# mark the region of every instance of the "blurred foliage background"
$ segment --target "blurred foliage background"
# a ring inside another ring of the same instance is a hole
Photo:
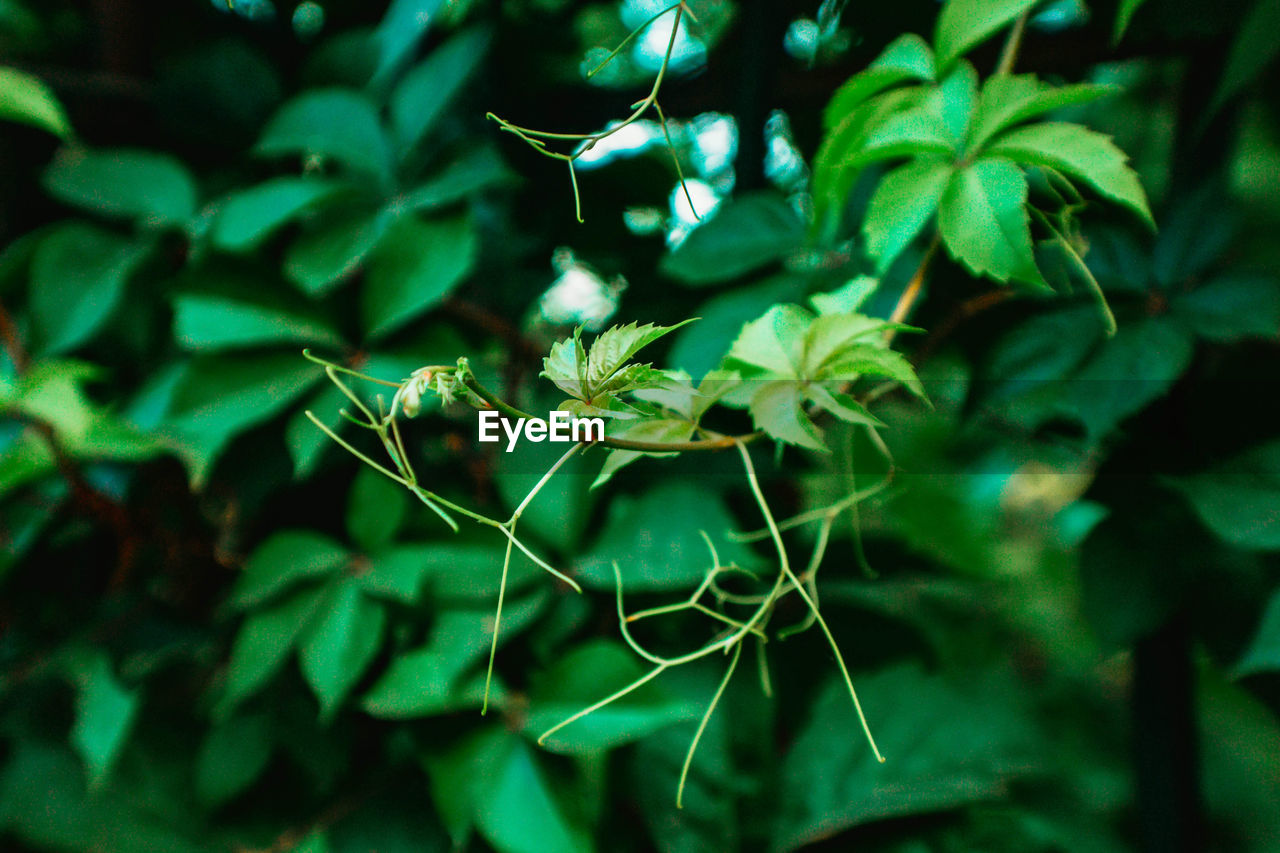
[[[933,34],[939,4],[689,0],[697,22],[678,32],[661,97],[686,196],[659,125],[646,118],[594,146],[576,164],[585,223],[577,223],[567,172],[485,118],[577,132],[602,130],[648,91],[672,30],[655,23],[590,81],[585,73],[663,4],[558,0],[289,0],[0,0],[0,846],[14,850],[123,851],[677,850],[1062,851],[1280,850],[1280,450],[1273,394],[1280,361],[1280,153],[1275,0],[1055,0],[1034,5],[1015,67],[1055,82],[1114,84],[1111,96],[1060,113],[1115,138],[1141,176],[1159,228],[1093,204],[1073,242],[1111,302],[1119,330],[1108,338],[1094,300],[1046,243],[1036,255],[1052,288],[997,287],[940,256],[900,345],[924,377],[933,406],[890,392],[877,403],[896,477],[835,529],[819,591],[888,764],[875,763],[817,632],[768,644],[772,699],[745,663],[703,736],[680,811],[673,792],[689,740],[723,670],[713,661],[676,670],[537,748],[537,734],[643,671],[618,637],[609,565],[618,560],[634,607],[663,604],[695,588],[707,566],[700,529],[746,569],[769,558],[769,547],[731,543],[723,534],[760,525],[732,451],[642,461],[591,491],[602,455],[585,454],[531,505],[521,530],[587,589],[579,596],[526,561],[513,564],[490,714],[478,713],[503,544],[481,528],[458,533],[323,437],[304,409],[341,431],[341,396],[300,353],[305,346],[389,381],[465,354],[489,385],[533,412],[560,401],[537,374],[550,344],[576,327],[701,319],[655,345],[657,363],[699,376],[719,363],[745,321],[874,270],[860,226],[879,170],[843,189],[818,229],[810,180],[831,95],[902,33]],[[475,442],[474,415],[430,408],[405,434],[426,484],[494,515],[509,512],[558,452],[540,443],[506,454]],[[833,427],[830,454],[757,451],[765,488],[782,515],[829,503],[884,472],[861,433]],[[886,316],[931,248],[910,235],[865,310]],[[674,619],[645,637],[674,648],[701,642],[699,627]],[[997,64],[998,37],[969,54],[984,75]]]

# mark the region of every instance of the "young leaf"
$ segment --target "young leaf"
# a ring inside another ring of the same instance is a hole
[[[606,434],[611,438],[666,443],[687,441],[691,439],[696,427],[691,421],[669,418],[645,418],[643,419],[615,421]],[[643,456],[666,457],[678,455],[674,453],[650,453],[626,450],[610,450],[601,471],[591,485],[592,490],[608,482],[619,470]]]
[[[589,392],[586,376],[588,359],[587,354],[581,342],[581,327],[574,331],[572,337],[561,340],[552,345],[549,355],[543,359],[544,369],[540,375],[550,380],[565,393],[578,400],[586,400]]]
[[[802,409],[807,397],[807,390],[803,382],[777,380],[765,381],[761,388],[754,393],[748,406],[755,428],[762,430],[772,439],[817,451],[826,451],[820,432]]]
[[[597,336],[590,349],[587,363],[586,382],[593,388],[598,387],[625,365],[644,347],[676,329],[694,321],[690,319],[673,326],[659,326],[652,324],[638,326],[635,322],[622,326],[615,326]]]
[[[1001,156],[1019,163],[1052,168],[1089,185],[1103,196],[1128,208],[1153,227],[1155,223],[1144,191],[1135,172],[1127,165],[1127,157],[1107,136],[1079,125],[1063,123],[1041,123],[1013,130],[996,138],[987,153],[991,156]]]
[[[831,292],[814,294],[809,297],[810,303],[819,315],[855,313],[875,291],[879,284],[878,280],[868,276],[859,276],[852,279],[844,285]]]
[[[939,227],[943,241],[951,255],[977,275],[987,275],[1003,284],[1013,279],[1044,287],[1043,279],[1035,265],[1028,216],[1024,206],[1028,195],[1027,181],[1021,170],[1009,160],[984,158],[954,173],[944,191],[939,208]]]
[[[920,232],[935,213],[954,166],[946,160],[928,158],[917,160],[897,168],[881,180],[869,204],[863,226],[869,252],[876,261],[876,272],[883,274],[903,250]]]
[[[944,68],[950,65],[953,61],[1015,20],[1023,13],[1034,7],[1039,0],[948,0],[944,4],[938,19],[934,40],[938,66]]]
[[[796,305],[774,305],[760,318],[744,325],[727,358],[727,362],[730,366],[743,368],[746,373],[765,373],[779,377],[797,377],[802,358],[804,336],[813,318],[810,313]]]

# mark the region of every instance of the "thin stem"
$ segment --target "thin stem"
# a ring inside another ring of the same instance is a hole
[[[934,235],[920,263],[908,284],[899,298],[887,322],[891,324],[900,324],[906,318],[915,302],[920,296],[928,268],[938,251],[941,239],[940,232],[935,231]],[[892,325],[885,331],[885,339],[886,343],[892,340],[898,330],[896,326]]]
[[[756,642],[758,670],[762,692],[766,698],[772,698],[773,691],[768,662],[766,649],[764,640]]]
[[[1115,316],[1106,298],[1104,291],[1088,266],[1066,237],[1054,227],[1048,217],[1038,210],[1032,209],[1032,214],[1050,233],[1055,241],[1066,253],[1075,268],[1087,282],[1102,314],[1106,335],[1110,337],[1115,335],[1118,328]]]
[[[481,714],[487,714],[491,682],[496,654],[502,613],[514,538],[508,538],[504,557],[497,605],[494,618],[494,624],[485,682]]]
[[[1029,9],[1020,15],[1010,32],[1002,51],[994,72],[995,75],[1006,75],[1012,72],[1022,40],[1030,13]]]
[[[683,809],[683,794],[686,784],[689,770],[700,741],[719,702],[736,668],[741,652],[740,643],[735,649],[723,677],[704,714],[701,719],[691,743],[682,767],[677,790],[676,803],[678,809]]]
[[[399,388],[401,383],[380,379],[326,360],[314,355],[309,348],[302,351],[304,357],[316,364],[359,378],[382,385]]]
[[[785,576],[812,612],[834,655],[851,698],[866,738],[878,762],[883,763],[885,759],[876,745],[847,667],[835,639],[815,603],[791,569],[780,533],[760,486],[749,452],[745,446],[739,445],[739,450],[753,495],[770,531],[778,553],[781,571],[780,579]]]
[[[655,678],[668,668],[666,664],[660,664],[643,676],[605,698],[585,708],[558,724],[549,729],[538,737],[537,744],[541,747],[548,737],[561,729],[627,695]]]

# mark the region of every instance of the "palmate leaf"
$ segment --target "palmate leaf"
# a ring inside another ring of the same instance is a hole
[[[870,98],[886,89],[908,81],[926,82],[934,79],[936,72],[933,51],[925,41],[916,34],[907,33],[894,40],[866,70],[854,75],[839,88],[831,99],[824,113],[824,129],[830,131],[839,126],[851,112]]]
[[[1154,228],[1154,221],[1145,193],[1135,172],[1127,164],[1127,156],[1105,135],[1076,124],[1050,122],[1015,129],[998,137],[986,153],[992,156],[1000,156],[1024,165],[1044,166],[1055,169],[1086,184],[1103,196],[1128,208]]]
[[[1039,0],[950,0],[944,4],[938,19],[934,40],[939,67],[944,67],[1007,25],[1012,23],[1023,13],[1034,7]]]
[[[978,152],[997,134],[1028,120],[1065,107],[1089,103],[1114,91],[1114,87],[1091,84],[1055,86],[1039,81],[1033,74],[1019,75],[997,75],[990,78],[983,85],[973,119],[968,145],[969,151]]]
[[[572,397],[595,407],[607,406],[603,397],[614,397],[624,392],[659,386],[666,381],[666,374],[643,364],[628,364],[640,349],[697,318],[693,318],[672,326],[659,326],[655,324],[615,326],[600,334],[593,343],[588,354],[581,342],[581,328],[576,329],[572,337],[557,342],[544,360],[543,375]]]
[[[908,360],[887,346],[883,334],[886,330],[910,328],[852,312],[825,311],[817,316],[798,305],[773,305],[763,317],[745,325],[726,359],[726,368],[738,371],[746,383],[744,396],[732,395],[723,398],[726,405],[746,405],[757,428],[776,440],[813,450],[825,450],[820,430],[810,417],[807,406],[823,409],[842,420],[875,428],[881,425],[859,402],[844,393],[844,386],[864,376],[880,376],[902,383],[913,393],[923,398],[924,391]],[[854,304],[867,297],[865,282],[856,281],[814,303],[821,306],[852,298]]]
[[[544,369],[540,375],[550,380],[559,388],[571,397],[581,400],[586,400],[586,372],[588,357],[580,339],[581,327],[574,331],[572,337],[561,340],[552,345],[549,355],[543,359]]]
[[[1028,190],[1027,180],[1021,169],[1008,159],[984,158],[954,173],[942,196],[938,214],[941,237],[950,254],[976,275],[986,275],[1002,283],[1015,280],[1039,286],[1046,286],[1035,264],[1026,205]]]
[[[922,158],[908,163],[890,172],[879,184],[869,204],[863,227],[869,253],[876,259],[877,272],[883,274],[898,256],[923,229],[935,212],[954,169],[953,163],[941,158]]]

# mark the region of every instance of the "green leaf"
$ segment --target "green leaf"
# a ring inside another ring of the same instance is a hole
[[[956,172],[943,193],[938,214],[941,237],[950,254],[976,275],[986,275],[1001,283],[1016,280],[1042,286],[1043,280],[1035,264],[1026,208],[1028,185],[1022,171],[1008,160],[982,159]]]
[[[237,704],[260,690],[283,666],[299,637],[326,598],[322,587],[304,590],[277,604],[257,610],[247,617],[238,632],[232,647],[224,694],[218,708],[224,714]]]
[[[619,438],[628,440],[667,443],[689,441],[693,436],[696,426],[688,420],[665,418],[644,418],[646,419],[614,421],[605,432],[611,438]],[[605,484],[622,468],[644,456],[657,457],[675,456],[675,453],[654,453],[625,450],[610,450],[599,473],[590,488],[595,489]]]
[[[625,593],[636,593],[686,589],[696,587],[713,563],[701,531],[712,538],[722,565],[735,564],[748,568],[758,563],[751,552],[743,546],[727,539],[724,534],[738,526],[719,495],[681,480],[673,480],[654,487],[638,498],[619,497],[610,502],[603,529],[588,551],[576,562],[574,575],[587,587],[613,591],[615,584],[613,562],[618,562]]]
[[[282,176],[231,194],[223,200],[210,231],[210,238],[214,246],[232,252],[242,252],[254,249],[281,227],[305,214],[315,206],[352,189],[350,185],[341,182],[302,177]]]
[[[1242,274],[1228,274],[1216,278],[1187,293],[1178,293],[1171,301],[1171,311],[1199,336],[1212,341],[1232,342],[1247,338],[1273,338],[1280,334],[1280,285],[1273,279],[1265,276]]]
[[[742,324],[755,319],[776,302],[785,302],[787,298],[799,296],[804,288],[804,281],[790,275],[779,275],[749,286],[732,288],[705,301],[693,312],[702,319],[677,335],[667,362],[698,380],[720,366],[742,328]]]
[[[361,294],[361,315],[369,339],[375,339],[384,336],[440,302],[469,274],[475,262],[478,246],[474,230],[467,218],[459,217],[444,220],[424,221],[407,215],[395,223],[370,258],[368,272]]]
[[[1249,647],[1234,668],[1234,673],[1238,677],[1264,672],[1280,671],[1280,591],[1273,593],[1264,611]]]
[[[1023,122],[1062,108],[1089,103],[1114,91],[1113,87],[1090,84],[1055,86],[1041,82],[1033,74],[1020,75],[998,75],[990,77],[983,85],[967,144],[967,150],[972,153],[981,153],[988,142],[1000,133]]]
[[[851,359],[861,360],[867,358],[866,349],[884,351],[883,332],[891,326],[884,321],[857,314],[840,313],[823,315],[813,319],[805,331],[799,375],[805,379],[824,378],[848,379],[853,377],[845,375],[833,375],[827,372],[832,365]]]
[[[425,60],[405,74],[391,95],[389,106],[392,134],[402,156],[415,148],[433,127],[463,85],[485,58],[490,39],[488,33],[480,29],[470,29],[457,34],[430,52]]]
[[[917,666],[899,666],[856,678],[858,690],[887,764],[878,764],[863,740],[855,735],[856,719],[844,684],[831,683],[820,696],[784,761],[773,850],[789,851],[856,826],[887,819],[949,811],[965,805],[1005,798],[1011,781],[1028,772],[1036,735],[1011,678],[1001,673],[971,673],[963,679],[927,674]]]
[[[575,399],[586,400],[590,391],[586,381],[588,357],[581,340],[581,328],[577,328],[571,337],[558,341],[552,345],[548,356],[543,359],[544,368],[540,375],[550,380],[562,391]]]
[[[354,90],[332,88],[306,91],[285,104],[268,123],[256,146],[257,153],[269,157],[296,155],[305,158],[316,156],[335,161],[355,172],[373,178],[383,187],[391,186],[393,174],[393,156],[376,109],[365,96]]]
[[[114,311],[124,292],[127,281],[149,252],[149,244],[139,244],[98,227],[72,221],[54,231],[42,240],[32,260],[30,294],[33,319],[48,352],[59,352],[74,348],[93,337]]]
[[[531,748],[513,737],[503,746],[505,755],[479,783],[480,790],[476,800],[475,822],[483,837],[501,853],[585,853],[592,849],[585,827],[577,825],[569,818]]]
[[[908,81],[926,82],[933,79],[935,72],[933,51],[924,40],[914,33],[906,33],[891,42],[874,62],[864,71],[854,75],[835,92],[824,111],[824,131],[834,130],[856,108],[881,91]]]
[[[483,680],[464,678],[473,666],[484,661],[491,648],[494,610],[490,604],[474,610],[453,608],[440,611],[433,622],[426,643],[421,647],[398,656],[362,698],[361,707],[372,716],[384,719],[407,719],[430,716],[467,707],[480,707],[483,693]],[[514,598],[508,596],[503,610],[499,640],[500,647],[517,637],[544,611],[549,600],[544,586],[534,593]],[[501,570],[499,562],[493,570]]]
[[[1275,59],[1280,50],[1280,39],[1275,38],[1280,24],[1280,3],[1275,0],[1257,0],[1242,22],[1233,42],[1224,67],[1221,80],[1211,102],[1210,114],[1216,111],[1260,76]]]
[[[61,851],[111,851],[115,853],[205,853],[208,849],[207,839],[188,822],[175,818],[165,795],[186,785],[174,778],[170,789],[161,789],[158,773],[130,786],[110,784],[96,790],[86,790],[83,771],[65,749],[40,737],[15,738],[0,776],[0,823],[9,847]],[[149,782],[156,786],[142,792],[138,787]]]
[[[592,399],[604,389],[619,393],[618,383],[610,381],[641,349],[667,334],[694,321],[690,319],[672,326],[659,326],[652,324],[638,325],[634,322],[623,326],[614,326],[599,335],[593,342],[588,354],[586,372],[586,382]]]
[[[876,261],[876,271],[882,275],[898,256],[921,231],[934,214],[954,168],[951,163],[943,160],[921,159],[899,167],[887,174],[878,186],[869,204],[863,226],[869,252]]]
[[[364,558],[355,578],[362,589],[373,596],[411,604],[417,602],[421,596],[423,588],[434,572],[440,569],[439,560],[433,558],[434,545],[412,545],[386,548]],[[492,571],[494,554],[486,553],[486,568]]]
[[[320,296],[348,280],[365,262],[368,257],[380,244],[395,220],[395,215],[385,210],[374,210],[362,205],[336,207],[324,212],[311,227],[290,245],[286,253],[283,268],[287,277],[310,296]]]
[[[374,79],[374,85],[384,84],[390,76],[400,71],[438,18],[447,0],[392,0],[373,35],[377,50],[377,66]]]
[[[299,660],[302,672],[319,700],[322,720],[331,718],[347,694],[358,681],[381,647],[386,618],[383,606],[368,599],[354,580],[346,579],[334,588],[300,639]]]
[[[784,258],[800,246],[803,239],[803,224],[792,208],[780,197],[771,193],[757,193],[743,196],[725,203],[707,220],[694,229],[672,253],[663,258],[660,269],[668,275],[689,286],[705,286],[726,282]]]
[[[456,160],[435,176],[403,194],[400,201],[406,211],[429,212],[470,197],[491,184],[510,179],[510,174],[499,155],[492,149],[487,147],[471,151]]]
[[[1112,41],[1114,45],[1120,41],[1129,27],[1133,17],[1146,0],[1121,0],[1117,11]]]
[[[269,721],[262,715],[237,716],[213,726],[206,735],[196,756],[195,769],[196,792],[201,802],[215,807],[231,799],[252,785],[265,769],[270,759],[273,747]]]
[[[56,96],[49,87],[36,77],[12,68],[0,67],[0,118],[30,125],[47,131],[65,140],[71,136],[72,130],[66,115]]]
[[[168,155],[132,149],[91,150],[79,148],[63,148],[43,175],[43,184],[50,194],[64,203],[110,216],[133,220],[148,226],[184,225],[196,215],[197,191],[191,175],[179,161]]]
[[[766,380],[750,399],[749,409],[754,427],[765,432],[771,439],[818,451],[827,450],[817,427],[804,412],[803,407],[807,397],[807,389],[804,383],[773,380]]]
[[[1275,511],[1280,499],[1280,442],[1271,442],[1253,448],[1202,473],[1170,480],[1170,484],[1184,496],[1207,526],[1223,539],[1239,547],[1260,550],[1280,550],[1280,518]]]
[[[773,306],[760,318],[744,325],[730,350],[727,360],[728,366],[744,370],[744,375],[765,373],[778,377],[795,377],[799,375],[805,335],[813,319],[811,314],[799,306],[785,304]]]
[[[294,353],[275,353],[267,355],[222,355],[197,357],[188,365],[178,383],[163,430],[176,439],[194,484],[201,485],[220,452],[235,435],[276,415],[324,377],[312,363]]]
[[[347,564],[351,557],[348,551],[337,542],[323,534],[306,530],[282,530],[273,534],[253,551],[245,562],[244,568],[231,593],[231,601],[236,608],[245,609],[257,606],[303,580],[332,574]]]
[[[857,312],[879,286],[879,281],[869,276],[857,276],[835,290],[825,293],[815,293],[809,297],[809,302],[820,316],[830,314],[845,314]]]
[[[392,541],[404,520],[408,509],[408,493],[404,488],[373,469],[362,466],[356,476],[348,495],[346,518],[346,526],[352,541],[367,553],[382,547]]]
[[[577,647],[559,659],[547,670],[536,677],[530,693],[530,712],[526,720],[524,732],[534,738],[576,713],[620,689],[642,676],[648,668],[641,666],[635,654],[620,644],[605,640],[597,640]],[[666,691],[656,682],[649,683],[561,729],[544,742],[544,747],[554,752],[577,754],[604,751],[641,738],[664,727],[696,716],[697,710]]]
[[[990,37],[1036,5],[1039,0],[948,0],[944,4],[938,19],[934,40],[938,66],[944,69],[956,59]]]
[[[294,414],[289,419],[285,429],[285,442],[293,464],[295,480],[309,476],[319,463],[325,449],[333,445],[332,440],[305,415],[308,410],[334,432],[340,434],[349,422],[340,414],[340,410],[347,405],[348,400],[338,388],[329,383],[315,394]]]
[[[70,736],[71,742],[85,763],[90,787],[95,788],[102,785],[126,742],[138,708],[138,694],[120,683],[105,652],[96,649],[87,654],[85,659],[75,663],[77,687],[75,719]]]
[[[1127,157],[1107,136],[1079,125],[1048,122],[1015,129],[996,138],[988,151],[989,155],[1005,157],[1019,163],[1052,168],[1087,184],[1103,196],[1129,209],[1154,228],[1154,219],[1149,208],[1147,198],[1135,172],[1127,164]]]
[[[174,339],[186,349],[211,351],[250,347],[266,344],[311,344],[340,348],[343,344],[342,338],[331,324],[320,318],[314,310],[291,305],[269,292],[259,292],[257,298],[197,293],[178,294],[173,298],[174,314]]]
[[[868,135],[896,114],[918,107],[926,95],[925,87],[906,87],[883,92],[854,108],[835,126],[826,133],[813,160],[813,175],[811,183],[814,200],[814,224],[833,240],[835,231],[849,194],[867,162],[855,159],[855,155],[864,147]]]

